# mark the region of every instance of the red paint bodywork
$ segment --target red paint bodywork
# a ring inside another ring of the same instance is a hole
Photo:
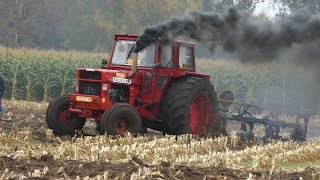
[[[137,72],[132,79],[132,84],[130,84],[130,93],[129,104],[135,107],[143,118],[155,121],[162,121],[159,117],[159,108],[161,100],[168,86],[173,79],[185,76],[198,76],[203,77],[209,80],[211,76],[203,74],[196,74],[196,67],[192,70],[184,70],[179,67],[179,48],[181,45],[191,47],[194,55],[194,44],[189,42],[174,42],[173,45],[174,50],[173,53],[174,58],[173,61],[173,68],[165,68],[161,67],[157,68],[150,67],[138,67]],[[96,71],[101,72],[101,80],[89,80],[87,79],[84,81],[97,82],[107,86],[107,90],[101,89],[101,95],[97,96],[78,94],[71,94],[71,105],[69,109],[72,112],[79,114],[80,117],[91,118],[96,120],[100,120],[104,111],[108,110],[108,108],[114,104],[110,99],[108,92],[112,84],[117,84],[112,81],[112,77],[116,77],[116,73],[124,73],[127,77],[131,70],[131,66],[125,66],[113,65],[111,61],[115,47],[116,42],[119,40],[136,40],[139,36],[116,35],[108,63],[107,68],[97,69],[93,70]],[[144,77],[147,72],[152,73],[152,82],[150,92],[146,93],[144,91],[145,84],[144,81]],[[164,86],[159,90],[156,79],[160,76],[166,76],[167,80]],[[161,50],[161,46],[157,43],[155,58],[155,63],[160,63]],[[92,102],[80,102],[76,100],[77,96],[92,97]],[[78,88],[80,79],[79,71],[85,70],[83,67],[78,70]],[[193,57],[193,61],[195,61],[195,57]]]

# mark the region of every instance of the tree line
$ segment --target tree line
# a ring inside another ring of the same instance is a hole
[[[27,47],[63,49],[90,50],[105,50],[109,48],[113,39],[114,34],[141,34],[145,27],[162,21],[172,16],[178,16],[183,14],[188,9],[196,9],[206,11],[220,12],[230,6],[236,6],[249,12],[253,12],[256,6],[261,0],[157,0],[0,0],[0,44],[9,47]],[[306,7],[315,13],[319,12],[320,6],[318,0],[305,1],[301,0],[274,0],[275,4],[282,3],[291,9],[297,9],[302,7]],[[282,12],[287,13],[288,9],[283,9]]]

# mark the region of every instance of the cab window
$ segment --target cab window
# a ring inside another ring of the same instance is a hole
[[[161,66],[164,67],[172,68],[173,66],[173,50],[172,46],[166,45],[167,46],[163,46],[161,52]]]
[[[115,48],[113,54],[112,60],[112,64],[117,65],[131,65],[132,63],[133,55],[132,51],[131,54],[130,52],[134,48],[135,42],[136,41],[125,40],[117,40]],[[138,66],[151,67],[154,65],[155,59],[155,53],[156,47],[154,44],[147,47],[138,53]],[[130,55],[128,59],[127,58],[128,54],[130,53]]]
[[[194,65],[193,57],[194,57],[193,53],[193,49],[190,47],[185,46],[181,46],[179,49],[179,66],[180,68],[190,70],[194,69],[195,66]]]
[[[155,61],[155,53],[156,47],[155,45],[151,45],[147,47],[138,53],[138,61],[140,61],[139,65],[142,66],[148,67],[152,67],[154,65]]]

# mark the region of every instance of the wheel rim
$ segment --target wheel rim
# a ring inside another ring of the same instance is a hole
[[[121,117],[115,121],[115,128],[118,134],[123,134],[129,131],[129,129],[128,118],[126,117]]]
[[[62,125],[67,126],[71,124],[72,120],[71,115],[70,117],[70,112],[67,110],[63,110],[60,114],[60,115],[59,119]]]
[[[198,94],[193,100],[190,107],[189,123],[191,130],[192,134],[200,135],[204,135],[207,134],[207,127],[210,120],[210,118],[212,111],[212,104],[208,95],[208,94],[203,92],[203,93]]]

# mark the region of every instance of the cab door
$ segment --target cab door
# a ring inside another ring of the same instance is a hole
[[[173,74],[172,74],[174,66],[174,60],[175,62],[174,55],[174,45],[163,45],[165,46],[158,45],[157,48],[155,62],[153,69],[148,71],[144,71],[143,74],[143,92],[142,90],[143,96],[143,100],[144,102],[155,103],[160,102],[161,94],[170,78]]]
[[[157,74],[157,90],[158,90],[162,91],[165,87],[169,79],[173,76],[174,64],[175,60],[174,53],[175,50],[174,45],[168,44],[169,45],[164,45],[160,47],[160,58],[159,56],[160,61],[159,66],[160,66],[159,70]]]

